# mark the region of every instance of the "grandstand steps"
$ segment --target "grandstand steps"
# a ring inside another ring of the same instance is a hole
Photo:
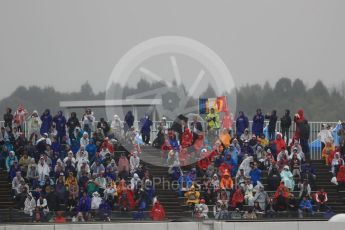
[[[11,196],[11,185],[8,181],[8,175],[6,170],[0,169],[0,209],[4,209],[13,208],[13,200]]]
[[[171,185],[170,180],[168,173],[168,167],[161,166],[166,162],[162,162],[160,150],[150,147],[142,147],[142,153],[140,157],[141,159],[148,169],[153,178],[155,187],[156,194],[159,200],[163,206],[166,212],[167,219],[172,220],[181,218],[186,217],[184,213],[184,209],[179,203],[178,196],[177,192],[173,189]]]
[[[332,209],[334,212],[339,213],[345,213],[345,191],[338,191],[337,186],[334,185],[330,182],[332,177],[333,177],[331,172],[330,171],[330,166],[326,166],[324,161],[322,160],[313,160],[312,163],[316,170],[316,176],[317,174],[316,183],[317,189],[324,188],[325,188],[325,190],[328,194],[328,204]]]

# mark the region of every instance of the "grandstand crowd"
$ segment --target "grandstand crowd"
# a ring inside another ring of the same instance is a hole
[[[309,149],[310,127],[302,109],[291,117],[289,109],[280,119],[282,133],[276,132],[278,118],[276,110],[264,115],[259,108],[253,118],[253,125],[249,128],[249,118],[241,111],[234,123],[228,111],[221,115],[212,108],[203,120],[196,114],[191,120],[180,114],[169,128],[164,116],[159,124],[157,135],[151,144],[151,131],[153,124],[148,114],[140,119],[139,130],[134,129],[135,118],[130,110],[122,119],[117,115],[108,123],[103,117],[97,122],[92,110],[88,108],[80,118],[73,111],[67,119],[62,111],[53,116],[48,109],[40,115],[36,110],[29,114],[23,106],[19,106],[13,114],[9,107],[4,115],[4,125],[1,129],[0,138],[1,151],[0,158],[0,167],[8,171],[8,180],[12,183],[12,194],[16,208],[21,210],[35,222],[53,221],[58,222],[66,222],[69,216],[74,223],[95,220],[110,221],[112,210],[124,213],[133,211],[133,219],[143,219],[147,210],[152,220],[165,220],[164,208],[157,199],[149,168],[140,162],[141,145],[150,145],[161,150],[161,163],[167,166],[171,181],[179,183],[178,196],[185,197],[186,208],[192,211],[195,218],[204,219],[213,217],[219,220],[238,219],[255,219],[262,215],[273,216],[278,212],[287,212],[294,213],[300,217],[318,212],[330,212],[332,208],[327,205],[327,191],[315,186],[316,170],[310,162]],[[336,146],[330,127],[325,124],[318,136],[322,144],[322,156],[334,177],[332,181],[341,189],[345,189],[345,168],[344,164],[345,122],[337,132],[338,146]],[[296,125],[296,131],[290,139],[289,135],[292,125]],[[195,165],[187,172],[184,166]],[[268,126],[264,128],[265,120],[268,120]],[[294,196],[294,191],[299,191],[298,195]]]

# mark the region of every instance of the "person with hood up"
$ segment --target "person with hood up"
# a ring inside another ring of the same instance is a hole
[[[126,113],[125,118],[125,125],[124,127],[126,133],[128,129],[132,128],[134,123],[134,119],[135,119],[131,110],[130,110]]]
[[[328,142],[333,143],[333,137],[331,129],[330,131],[330,126],[326,124],[322,124],[321,127],[321,129],[317,136],[318,139],[321,143],[321,151],[323,150]]]
[[[286,165],[280,175],[281,175],[282,181],[285,185],[290,191],[294,191],[295,183],[293,176],[293,175],[290,170],[289,168],[290,167]]]
[[[76,127],[80,127],[80,123],[78,117],[77,119],[77,114],[74,112],[73,111],[70,115],[70,117],[67,122],[66,124],[68,128],[68,131],[69,137],[72,141],[72,139],[76,139],[77,137],[75,136],[75,132],[74,132],[76,128]]]
[[[211,180],[211,185],[214,191],[217,191],[220,187],[220,182],[217,174],[214,174]]]
[[[28,134],[30,139],[28,140],[32,141],[33,145],[38,139],[42,122],[38,115],[38,113],[35,109],[30,117],[29,116],[28,123]]]
[[[153,124],[153,123],[150,118],[148,114],[146,114],[145,117],[140,120],[140,128],[141,126],[140,132],[142,136],[142,139],[145,144],[149,144],[150,140],[151,131],[151,127]]]
[[[42,115],[41,114],[41,118],[40,116],[42,122],[40,130],[40,134],[43,135],[45,133],[50,133],[51,131],[51,130],[53,119],[49,109],[46,109]]]
[[[194,206],[195,204],[199,204],[200,192],[196,191],[196,189],[194,185],[192,185],[189,190],[189,191],[184,194],[184,195],[187,199],[186,204],[189,206]]]
[[[79,201],[77,208],[77,212],[82,214],[83,218],[86,220],[88,220],[90,216],[91,206],[91,200],[86,191],[84,191],[82,196]]]
[[[277,133],[276,138],[276,140],[274,142],[276,146],[276,152],[279,153],[280,153],[282,149],[286,149],[286,144],[283,138],[281,133]]]
[[[228,220],[229,218],[228,204],[226,203],[220,202],[222,201],[217,201],[213,208],[213,214],[216,220]]]
[[[252,135],[250,133],[248,128],[246,128],[240,137],[240,140],[243,142],[247,142],[245,141],[249,142],[249,141],[252,137]]]
[[[210,132],[211,130],[217,132],[219,130],[220,126],[219,113],[213,108],[212,107],[210,111],[207,115],[205,119],[207,123],[208,129]]]
[[[136,151],[135,150],[130,158],[130,172],[131,174],[135,173],[138,169],[140,164],[140,158],[138,156],[138,152]]]
[[[55,123],[57,132],[57,136],[56,137],[59,143],[61,143],[66,135],[66,120],[65,116],[64,116],[62,111],[59,111],[55,117],[54,115],[53,122]]]
[[[34,189],[37,186],[38,182],[39,174],[38,176],[37,164],[35,163],[35,159],[33,158],[31,158],[31,161],[28,167],[28,170],[26,176],[27,179]]]
[[[277,120],[278,119],[277,115],[277,111],[275,110],[274,110],[270,113],[272,114],[267,114],[264,118],[269,120],[268,128],[268,132],[269,140],[274,140],[275,138],[275,132]]]
[[[229,130],[227,129],[223,129],[219,136],[219,139],[226,149],[227,148],[230,146],[231,142],[231,137],[229,133]]]
[[[242,190],[240,186],[237,186],[237,188],[233,195],[230,203],[230,207],[234,210],[237,208],[242,208],[244,201],[244,196]]]
[[[94,126],[95,118],[93,112],[90,108],[87,108],[82,118],[82,123],[83,127],[82,129],[89,134],[90,137],[92,131],[94,130]]]
[[[248,119],[245,115],[243,111],[240,111],[239,114],[239,116],[236,121],[237,137],[239,140],[241,136],[244,132],[246,128],[247,129],[249,127],[249,123]]]
[[[281,119],[281,123],[282,137],[283,139],[286,138],[286,145],[290,144],[289,143],[289,138],[290,138],[289,134],[292,123],[292,119],[290,115],[290,110],[286,109],[288,110],[285,110],[285,114],[284,115]]]
[[[201,220],[206,220],[208,219],[208,215],[209,209],[207,205],[205,203],[205,199],[200,199],[200,203],[195,205],[194,210],[194,217],[195,215],[196,219]]]
[[[339,169],[343,164],[344,166],[344,160],[340,157],[340,153],[338,152],[339,153],[335,153],[334,158],[332,161],[331,166],[332,166],[331,170],[333,175],[335,176],[339,170]]]
[[[14,124],[15,124],[17,129],[19,132],[23,132],[23,128],[24,122],[26,119],[26,117],[28,113],[24,107],[23,105],[19,105],[17,110],[14,115]]]
[[[185,127],[184,130],[184,132],[182,134],[182,138],[181,145],[183,148],[187,148],[191,146],[193,141],[193,136],[192,132],[187,128],[189,127]]]
[[[99,193],[98,192],[94,192],[92,195],[91,204],[91,209],[94,213],[95,212],[99,209],[99,207],[102,201],[102,198],[101,198]]]
[[[250,200],[249,205],[250,206],[254,206],[254,203],[258,203],[261,209],[262,210],[266,210],[267,202],[268,204],[269,197],[266,191],[264,191],[264,187],[259,181],[255,189],[256,191],[255,196]]]
[[[114,118],[111,124],[111,128],[113,132],[115,139],[118,139],[116,140],[121,141],[123,136],[123,127],[124,129],[123,122],[119,119],[121,118],[117,115],[114,115]]]
[[[257,136],[261,136],[263,133],[264,124],[265,118],[262,113],[261,109],[257,109],[256,114],[253,118],[252,133],[256,135]]]
[[[166,216],[164,208],[158,200],[156,201],[155,201],[153,205],[151,210],[150,217],[153,221],[163,221],[165,218],[165,214]]]
[[[141,180],[136,172],[135,174],[134,172],[133,178],[131,180],[131,190],[133,191],[137,191],[139,188],[140,183],[141,185]]]
[[[10,172],[10,170],[12,167],[14,163],[14,162],[18,162],[18,160],[14,152],[15,151],[10,151],[8,157],[6,159],[5,163],[7,171],[8,172]]]
[[[106,137],[107,136],[108,136],[110,129],[110,127],[107,121],[104,121],[106,120],[102,117],[101,119],[100,117],[100,120],[97,125],[97,129],[101,129]]]
[[[122,153],[119,159],[118,164],[118,172],[119,172],[118,176],[121,178],[127,178],[128,175],[130,170],[129,167],[130,169],[129,164],[129,162],[127,158],[124,153]]]
[[[302,147],[302,151],[306,154],[310,153],[309,152],[309,146],[308,141],[310,133],[310,128],[306,119],[304,115],[304,110],[300,109],[296,115],[295,113],[294,120],[296,124],[296,130],[294,136],[294,140],[299,140]]]
[[[233,181],[228,170],[226,170],[221,179],[220,184],[220,188],[223,189],[228,190],[226,191],[231,191],[233,188]]]
[[[80,140],[80,146],[86,147],[89,143],[90,138],[89,140],[89,134],[86,132],[84,132],[82,138]]]
[[[338,191],[340,191],[345,190],[345,165],[344,165],[340,166],[340,167],[336,177],[337,182],[338,186]]]
[[[246,176],[249,176],[249,174],[251,170],[250,163],[253,162],[253,157],[244,156],[244,159],[239,167],[239,171],[238,171],[237,175],[239,175],[241,169],[245,170],[244,171],[244,175]]]
[[[7,107],[6,112],[3,116],[4,122],[4,126],[5,128],[9,128],[9,131],[12,131],[12,125],[14,118],[14,117],[12,113],[12,109],[10,108],[8,108]]]
[[[24,203],[24,213],[28,215],[33,216],[33,213],[36,208],[36,201],[32,195],[31,193],[28,193]]]
[[[335,153],[335,148],[332,143],[333,142],[326,142],[325,146],[326,147],[322,148],[322,157],[325,161],[326,166],[327,165],[330,165],[334,157]]]

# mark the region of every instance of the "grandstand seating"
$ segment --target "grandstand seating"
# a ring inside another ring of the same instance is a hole
[[[337,191],[337,187],[330,183],[331,177],[332,177],[328,166],[324,165],[324,162],[320,160],[314,160],[312,163],[316,170],[317,179],[316,182],[316,187],[319,188],[323,187],[328,194],[329,199],[328,204],[332,208],[335,213],[345,213],[345,191]],[[168,221],[186,218],[192,219],[192,213],[185,204],[185,198],[179,198],[176,190],[163,188],[163,183],[155,184],[156,193],[166,212],[166,217]],[[22,211],[13,209],[13,204],[11,194],[10,196],[11,185],[8,181],[6,170],[2,170],[0,173],[0,221],[5,222],[25,222],[30,221],[30,218],[24,215]],[[143,162],[148,168],[153,178],[163,178],[169,182],[169,178],[166,167],[156,166],[161,164],[160,151],[150,147],[143,147],[142,150],[143,150],[142,154],[145,154],[145,162]],[[124,214],[120,212],[112,212],[112,221],[125,221],[132,220],[132,213],[128,213]],[[295,218],[296,216],[284,213],[282,213],[277,217],[281,219]],[[267,179],[267,172],[263,172],[262,182],[265,186]],[[323,219],[322,213],[319,213],[311,219]],[[183,170],[189,170],[193,165],[183,167]],[[271,195],[275,192],[273,191],[266,191]],[[209,205],[210,212],[212,212],[212,207]],[[297,197],[299,192],[295,191]],[[208,216],[212,217],[213,213]],[[306,220],[310,218],[306,216]]]

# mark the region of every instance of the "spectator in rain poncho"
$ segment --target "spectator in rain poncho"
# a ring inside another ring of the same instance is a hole
[[[248,119],[245,115],[243,111],[240,111],[239,114],[239,116],[236,121],[237,135],[237,136],[239,139],[244,132],[246,128],[247,129],[249,127],[249,123]]]
[[[252,133],[256,135],[257,136],[261,136],[263,133],[264,123],[265,119],[261,111],[261,109],[257,109],[257,113],[256,114],[253,118]]]
[[[153,221],[163,221],[165,218],[165,211],[163,207],[160,203],[159,201],[155,201],[151,210],[150,216]]]
[[[247,141],[249,141],[252,137],[252,136],[249,131],[249,129],[245,129],[243,134],[240,136],[240,140],[244,142]]]
[[[14,114],[14,123],[16,126],[16,127],[19,132],[23,132],[23,127],[24,129],[23,125],[25,120],[25,116],[26,117],[28,113],[25,109],[23,105],[19,105],[17,110]]]
[[[122,178],[126,178],[128,175],[130,170],[129,169],[129,162],[126,156],[124,155],[126,154],[121,154],[121,155],[118,162],[118,167],[119,177]]]
[[[76,155],[76,162],[79,164],[77,165],[81,164],[82,160],[84,160],[88,161],[88,153],[89,152],[85,151],[85,146],[81,146],[79,150]]]
[[[330,126],[326,124],[322,124],[321,126],[321,130],[318,134],[317,137],[319,141],[320,139],[321,145],[321,151],[323,150],[326,145],[327,142],[333,142],[332,130],[331,132],[330,127]]]
[[[29,163],[27,174],[26,177],[29,182],[32,186],[34,189],[37,186],[39,177],[37,165],[34,158],[32,158],[31,161],[30,165]]]
[[[140,120],[140,125],[141,129],[140,130],[142,137],[142,139],[145,144],[149,144],[150,139],[151,127],[153,124],[149,117],[150,116],[146,114],[145,117]]]
[[[332,166],[331,170],[333,174],[333,175],[337,175],[338,172],[340,167],[343,165],[344,165],[344,160],[340,157],[340,153],[338,152],[339,153],[335,153],[334,158],[332,161],[331,166]]]
[[[57,137],[58,142],[62,142],[63,139],[66,135],[66,120],[65,116],[64,116],[62,111],[59,111],[55,117],[53,119],[54,124],[55,122],[57,133]]]
[[[36,207],[36,201],[34,197],[33,197],[31,193],[28,193],[24,203],[24,213],[28,215],[33,216],[33,213]]]
[[[45,133],[50,133],[53,120],[52,115],[51,117],[50,110],[48,109],[46,109],[42,115],[41,114],[41,118],[40,116],[42,122],[40,130],[40,134],[43,135]]]
[[[294,189],[295,184],[294,180],[293,175],[290,170],[289,167],[290,166],[285,166],[283,170],[280,174],[281,176],[282,182],[284,182],[285,186],[291,191],[295,190]]]
[[[207,205],[205,203],[205,199],[200,199],[200,203],[195,205],[194,210],[194,214],[197,219],[203,219],[207,220],[208,219],[208,215],[209,209]]]
[[[84,132],[82,138],[80,140],[80,146],[86,147],[89,143],[89,134],[86,132]]]
[[[13,166],[14,162],[18,162],[18,160],[13,151],[11,151],[10,150],[9,155],[6,159],[6,166],[7,172],[10,172],[11,167]]]
[[[74,131],[76,127],[80,127],[80,123],[75,112],[72,112],[71,115],[66,124],[68,128],[68,132],[70,140],[71,139],[76,139],[76,135],[75,137]]]
[[[117,140],[121,141],[123,134],[123,127],[124,129],[123,122],[119,119],[121,118],[117,115],[114,115],[114,118],[111,124],[111,128],[113,132],[114,136]]]
[[[141,183],[141,179],[139,177],[137,173],[134,173],[133,178],[131,180],[131,187],[132,191],[134,191],[138,189],[138,185]]]
[[[87,108],[82,118],[82,123],[83,127],[82,129],[89,134],[90,137],[92,131],[94,130],[94,126],[95,118],[92,110]]]
[[[40,130],[42,122],[38,115],[38,113],[35,109],[32,114],[28,120],[28,133],[30,140],[34,144],[38,139],[40,132]]]
[[[253,157],[251,157],[245,156],[244,159],[239,167],[239,170],[237,174],[238,176],[241,169],[245,170],[244,171],[244,175],[246,176],[249,176],[249,174],[251,170],[250,163],[253,162]]]
[[[43,156],[42,155],[37,166],[38,175],[38,177],[39,175],[38,180],[40,183],[44,181],[45,177],[45,176],[49,176],[50,170],[49,166],[48,165],[44,160]]]
[[[124,128],[126,133],[127,131],[127,130],[133,127],[134,123],[134,119],[135,119],[133,115],[132,111],[128,111],[125,116],[125,126]]]
[[[137,171],[138,167],[139,169],[140,162],[140,158],[138,156],[137,150],[136,152],[135,150],[130,158],[130,173],[132,174]]]
[[[91,204],[91,209],[94,210],[98,210],[100,205],[102,201],[102,198],[101,198],[99,193],[98,192],[94,192],[92,195]]]
[[[267,193],[267,192],[264,191],[264,187],[259,181],[257,185],[254,189],[256,190],[255,196],[251,199],[249,201],[249,206],[254,206],[255,201],[256,202],[260,204],[259,205],[262,210],[266,210],[266,206],[268,202],[269,197]]]

